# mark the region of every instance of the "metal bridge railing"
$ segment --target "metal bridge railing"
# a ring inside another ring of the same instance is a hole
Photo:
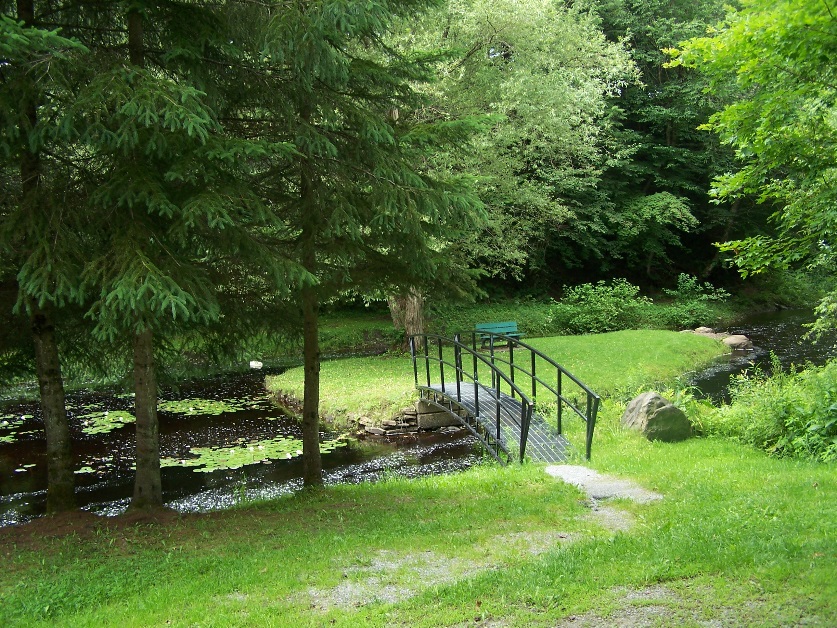
[[[440,392],[460,407],[472,410],[478,422],[484,427],[487,419],[493,428],[493,433],[482,435],[469,425],[472,432],[482,441],[498,460],[501,449],[509,456],[506,443],[519,438],[519,461],[524,459],[530,421],[534,405],[525,392],[515,383],[514,378],[501,370],[488,358],[471,346],[461,343],[458,337],[453,339],[431,334],[410,336],[409,343],[416,387],[424,394],[431,395]],[[511,419],[512,426],[503,424],[502,392],[519,401],[519,407],[505,408],[505,416]],[[511,439],[506,432],[516,427],[516,431]],[[469,363],[466,369],[463,358]],[[419,368],[419,362],[423,362],[423,368]]]
[[[517,375],[523,375],[529,380],[531,387],[530,399],[534,407],[544,397],[538,395],[539,390],[544,390],[549,393],[548,400],[554,395],[556,402],[556,426],[559,434],[563,434],[563,413],[565,406],[582,419],[586,424],[585,445],[585,457],[590,460],[593,435],[601,398],[576,377],[551,358],[528,344],[516,338],[500,334],[474,331],[456,334],[454,338],[461,343],[464,336],[470,340],[470,348],[476,353],[478,340],[490,333],[487,359],[495,368],[498,363],[505,366],[509,379],[514,385]],[[507,352],[497,352],[496,349],[499,344],[507,345]],[[510,388],[509,394],[513,397],[518,389],[517,386]],[[491,372],[504,372],[503,367],[498,367]],[[567,391],[567,383],[575,389]]]

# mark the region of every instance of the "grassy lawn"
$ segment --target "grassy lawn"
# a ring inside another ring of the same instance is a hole
[[[609,397],[630,395],[641,386],[657,382],[669,383],[686,372],[700,368],[726,350],[717,342],[697,335],[655,330],[635,330],[583,336],[562,336],[530,339],[530,344],[552,357],[600,395]],[[349,415],[366,415],[379,420],[390,418],[395,412],[408,405],[416,398],[411,361],[407,356],[384,355],[322,362],[320,400],[322,414],[340,423]],[[267,379],[268,390],[284,393],[302,399],[303,369],[298,367]]]
[[[642,504],[622,499],[592,504],[585,492],[546,475],[542,465],[500,467],[487,463],[461,474],[329,488],[206,515],[164,516],[156,520],[126,516],[105,521],[78,514],[67,521],[44,519],[20,527],[0,529],[0,626],[545,626],[833,626],[837,607],[837,480],[833,465],[777,459],[721,438],[697,438],[678,444],[652,443],[619,427],[624,392],[652,381],[667,381],[709,359],[718,347],[708,340],[665,332],[621,332],[602,336],[541,339],[544,349],[596,389],[612,395],[602,406],[591,467],[663,494],[663,500]],[[328,362],[323,367],[324,398],[334,413],[406,403],[413,383],[409,359],[368,358]],[[292,371],[278,379],[284,390],[297,375]]]
[[[140,522],[115,528],[89,526],[70,536],[46,539],[35,524],[31,540],[20,530],[13,541],[0,533],[1,625],[126,626],[172,625],[177,626],[467,626],[485,622],[502,626],[555,626],[570,615],[602,622],[581,625],[618,625],[623,618],[647,619],[635,625],[831,625],[837,609],[837,499],[834,467],[774,459],[727,441],[697,438],[681,444],[654,444],[625,433],[600,450],[592,466],[663,493],[665,499],[651,504],[616,503],[633,524],[629,530],[615,531],[593,516],[581,491],[548,477],[540,466],[480,467],[459,475],[338,487],[206,516],[188,516],[159,523]]]

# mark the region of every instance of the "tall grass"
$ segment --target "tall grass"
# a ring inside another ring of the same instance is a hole
[[[770,375],[758,370],[735,377],[730,386],[731,403],[703,416],[701,422],[706,433],[730,437],[778,456],[792,456],[829,462],[837,460],[837,361],[833,361],[822,367],[810,367],[800,371],[783,371],[775,355]]]

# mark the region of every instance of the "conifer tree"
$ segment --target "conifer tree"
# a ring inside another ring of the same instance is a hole
[[[469,120],[423,125],[413,113],[420,105],[414,85],[429,78],[432,58],[418,54],[401,55],[383,43],[397,16],[408,16],[429,6],[424,0],[406,2],[322,0],[312,2],[271,4],[262,17],[264,44],[263,101],[256,109],[266,114],[260,132],[277,135],[293,145],[296,158],[286,166],[268,171],[262,190],[286,228],[286,244],[304,271],[299,284],[298,301],[303,320],[305,386],[302,418],[304,484],[309,487],[323,483],[319,450],[319,350],[317,329],[320,304],[345,292],[398,291],[434,283],[458,284],[458,289],[471,289],[474,283],[444,242],[474,225],[480,207],[466,178],[432,178],[423,169],[430,147],[464,141],[479,123]]]
[[[21,239],[37,244],[21,261],[18,276],[25,294],[35,303],[83,302],[94,325],[94,341],[111,348],[127,337],[133,353],[137,424],[137,473],[132,507],[155,508],[162,504],[159,462],[159,430],[156,417],[157,371],[154,356],[158,341],[222,319],[221,304],[229,304],[235,278],[244,274],[269,294],[279,293],[294,270],[275,243],[276,218],[243,181],[247,159],[264,159],[288,152],[286,145],[227,134],[217,115],[233,95],[233,66],[244,62],[231,42],[224,11],[212,4],[160,1],[91,3],[51,2],[40,5],[51,27],[83,43],[87,52],[83,61],[63,68],[61,89],[52,89],[41,133],[29,137],[53,139],[49,154],[66,174],[66,194],[41,188],[37,197],[56,212],[42,216],[20,204],[4,219],[5,243]],[[69,46],[73,43],[47,32],[41,39]],[[4,126],[11,146],[16,127],[10,121]],[[20,28],[15,22],[4,21],[4,28]],[[11,90],[2,95],[13,99]]]
[[[50,116],[67,92],[64,74],[71,60],[83,48],[76,43],[40,26],[37,19],[34,0],[18,0],[15,7],[5,6],[0,19],[0,80],[0,153],[7,182],[2,196],[0,248],[18,287],[17,310],[28,314],[34,343],[35,361],[47,447],[47,512],[56,512],[74,508],[74,476],[62,374],[54,322],[55,308],[80,297],[74,253],[70,252],[72,239],[63,227],[65,207],[55,201],[57,188],[62,190],[65,203],[71,196],[51,151],[60,139],[60,130],[52,128]]]
[[[262,156],[285,148],[228,136],[216,113],[224,107],[224,85],[205,67],[224,67],[226,32],[215,7],[186,2],[113,3],[121,13],[122,47],[101,46],[101,66],[80,94],[70,115],[81,121],[81,142],[99,161],[90,176],[89,209],[100,229],[97,250],[86,263],[82,279],[95,298],[89,313],[96,319],[95,335],[106,341],[125,334],[132,338],[137,436],[137,468],[132,508],[156,508],[162,505],[157,407],[157,369],[154,358],[157,338],[169,337],[197,326],[218,322],[222,316],[220,292],[229,278],[227,269],[243,266],[267,280],[267,291],[279,290],[285,279],[282,255],[260,234],[272,230],[273,216],[242,183],[239,168],[241,155]]]

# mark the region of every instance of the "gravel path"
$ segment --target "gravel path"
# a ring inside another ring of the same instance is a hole
[[[555,465],[546,467],[545,471],[551,476],[576,486],[585,492],[592,500],[601,500],[615,498],[625,498],[640,503],[647,503],[663,499],[663,495],[643,488],[632,481],[601,474],[587,467],[570,465]]]

